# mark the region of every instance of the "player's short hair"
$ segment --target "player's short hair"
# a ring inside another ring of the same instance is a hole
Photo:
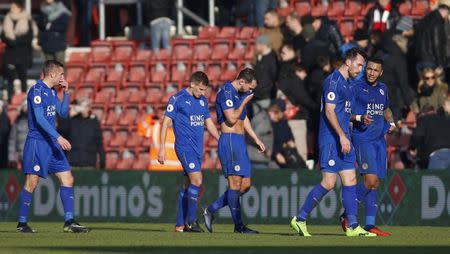
[[[377,57],[371,57],[366,61],[376,63],[376,64],[380,64],[383,69],[384,62],[381,58]]]
[[[208,77],[204,72],[200,71],[195,71],[191,76],[191,82],[195,83],[196,84],[200,84],[200,83],[205,85],[206,86],[210,85],[209,84],[209,80]]]
[[[250,83],[254,80],[256,80],[256,71],[254,69],[248,68],[246,68],[239,72],[237,79],[241,79],[248,83]]]
[[[365,59],[367,58],[367,54],[363,51],[360,49],[356,47],[355,47],[346,51],[343,58],[344,61],[349,60],[353,60],[358,56],[356,55],[360,55]]]
[[[57,68],[64,68],[64,65],[58,61],[56,60],[46,60],[44,64],[43,70],[44,78],[46,75],[47,77],[49,73]]]

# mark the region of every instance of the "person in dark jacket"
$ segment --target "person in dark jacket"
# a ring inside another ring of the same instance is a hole
[[[285,25],[287,29],[283,30],[284,31],[283,35],[284,43],[287,44],[292,44],[296,52],[302,51],[306,43],[304,38],[302,34],[303,27],[301,23],[301,19],[300,18],[296,12],[291,12],[286,18]]]
[[[412,135],[410,145],[410,149],[416,153],[418,158],[418,163],[420,168],[437,169],[441,169],[450,168],[450,132],[448,131],[450,128],[450,97],[447,97],[442,108],[441,108],[435,113],[427,114],[418,118],[417,125]]]
[[[267,100],[269,102],[263,104],[265,109],[270,105],[270,99],[274,97],[276,89],[275,84],[277,77],[278,64],[277,63],[277,57],[276,53],[272,50],[271,46],[271,42],[269,37],[265,35],[261,35],[255,40],[256,63],[254,68],[256,72],[257,81],[258,85],[254,91],[255,95],[253,96],[255,101]]]
[[[42,3],[40,8],[41,14],[37,22],[39,30],[39,44],[42,48],[46,60],[56,60],[62,63],[65,63],[65,51],[67,46],[66,37],[66,33],[68,28],[69,20],[71,13],[62,2],[55,0],[47,0]]]
[[[390,107],[393,113],[395,121],[397,121],[402,118],[402,110],[410,106],[414,102],[415,93],[409,81],[407,69],[407,62],[406,58],[407,48],[407,39],[401,35],[395,35],[391,38],[386,40],[383,44],[383,52],[380,57],[383,58],[384,62],[383,75],[380,80],[388,86],[390,99]]]
[[[364,28],[369,35],[374,31],[379,31],[383,33],[390,30],[395,29],[396,26],[401,17],[398,11],[396,1],[386,0],[378,0],[376,4],[369,10],[364,20]]]
[[[306,43],[304,48],[301,54],[302,62],[308,73],[314,68],[316,64],[319,57],[330,57],[333,55],[329,51],[329,45],[325,42],[319,39],[315,36],[315,32],[313,27],[310,23],[304,26],[302,33],[305,39]]]
[[[8,163],[10,168],[21,168],[22,163],[23,153],[24,146],[28,132],[28,123],[27,106],[27,102],[25,98],[20,107],[20,111],[19,115],[13,124],[9,135],[8,150]]]
[[[31,67],[32,59],[32,41],[33,37],[37,32],[34,23],[29,15],[24,8],[24,0],[14,0],[11,5],[10,10],[4,18],[1,38],[6,45],[3,62],[4,66],[3,72],[5,77],[6,85],[8,92],[8,100],[10,101],[14,91],[13,81],[16,77],[20,80],[22,92],[26,92],[27,88],[26,80],[27,78],[27,70],[30,65]]]
[[[281,47],[280,54],[280,58],[278,74],[278,81],[279,81],[286,78],[290,78],[294,76],[294,68],[295,64],[300,62],[299,59],[298,55],[294,48],[292,44],[285,44]]]
[[[289,78],[286,78],[279,81],[278,87],[294,106],[298,107],[298,112],[293,118],[288,121],[289,125],[293,131],[293,133],[297,150],[304,160],[307,160],[307,156],[308,150],[313,150],[308,148],[308,140],[315,136],[314,133],[314,126],[319,126],[314,123],[315,116],[318,112],[319,106],[317,102],[313,100],[308,90],[306,81],[307,75],[306,69],[300,64],[296,64],[293,69],[293,76]],[[312,145],[311,141],[309,147],[313,146]]]
[[[416,30],[416,50],[417,65],[416,66],[418,72],[427,67],[435,68],[438,67],[445,67],[448,62],[447,56],[448,56],[450,52],[447,52],[448,42],[449,44],[448,35],[446,31],[446,24],[447,26],[450,12],[450,0],[440,0],[439,3],[438,8],[425,16],[418,24]]]
[[[6,168],[7,166],[7,157],[8,141],[8,137],[10,129],[10,122],[6,113],[6,103],[2,100],[0,100],[0,169],[2,168]]]
[[[69,119],[60,119],[59,124],[59,128],[62,134],[66,137],[72,145],[72,149],[68,154],[68,159],[71,165],[75,167],[92,168],[97,168],[97,155],[99,159],[99,168],[103,169],[105,166],[105,154],[102,139],[102,131],[98,120],[91,112],[91,101],[87,98],[80,98],[77,105],[73,107],[71,114],[73,116]]]
[[[315,33],[315,39],[323,42],[328,45],[328,50],[333,57],[340,59],[340,49],[344,42],[342,36],[338,27],[337,26],[336,22],[331,20],[326,17],[314,17],[306,16],[302,18],[302,22],[304,25],[309,24],[313,26]]]

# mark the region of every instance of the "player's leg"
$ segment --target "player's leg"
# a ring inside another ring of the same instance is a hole
[[[31,174],[27,174],[26,176],[24,188],[22,190],[20,194],[20,198],[19,215],[18,221],[17,230],[24,233],[32,233],[37,232],[27,225],[28,219],[29,210],[31,205],[32,198],[32,194],[37,186],[40,179],[38,175]]]
[[[227,198],[228,206],[229,206],[232,218],[235,225],[235,229],[240,228],[243,226],[240,209],[240,192],[242,181],[242,176],[238,175],[229,175],[227,179],[228,181],[228,186],[229,186]]]
[[[368,232],[359,226],[357,219],[357,214],[358,204],[356,194],[356,171],[351,169],[347,170],[343,170],[339,172],[342,182],[342,203],[344,207],[349,226],[346,231],[346,236],[366,236],[371,237],[377,235],[369,232]]]
[[[189,184],[186,192],[187,200],[187,207],[188,225],[189,231],[194,232],[203,232],[203,231],[198,224],[197,219],[197,208],[198,200],[202,182],[202,173],[200,171],[188,173],[189,180]]]
[[[322,199],[330,190],[334,188],[336,181],[337,177],[336,173],[322,171],[322,179],[321,183],[317,184],[313,188],[308,194],[306,199],[297,215],[291,221],[291,227],[298,233],[303,236],[311,236],[308,231],[306,225],[306,220],[309,215],[313,209],[317,206]]]
[[[187,199],[187,189],[189,185],[189,178],[185,174],[184,178],[184,182],[182,187],[179,192],[178,201],[178,205],[177,218],[175,230],[177,232],[183,232],[185,229],[185,221],[187,214],[188,205],[187,204],[188,200]]]
[[[60,198],[62,202],[64,211],[64,221],[63,232],[80,233],[86,233],[90,231],[90,229],[86,227],[81,225],[75,221],[74,216],[74,189],[73,191],[74,178],[69,168],[65,171],[62,171],[55,174],[58,179],[60,183]]]

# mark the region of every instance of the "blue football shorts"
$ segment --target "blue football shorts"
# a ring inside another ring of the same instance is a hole
[[[247,178],[251,177],[251,163],[248,154],[247,149],[247,145],[245,140],[245,136],[241,134],[231,133],[222,133],[219,140],[218,145],[218,153],[222,168],[223,173],[226,178],[230,175],[237,175],[242,177]]]
[[[385,139],[384,138],[374,141],[368,141],[354,142],[356,155],[357,166],[359,174],[373,174],[378,176],[378,178],[383,179],[386,177],[387,171],[387,151]]]

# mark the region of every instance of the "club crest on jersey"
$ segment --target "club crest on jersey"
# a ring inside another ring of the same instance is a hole
[[[334,166],[336,162],[334,161],[336,160],[332,160],[332,159],[328,161],[328,165],[330,166]]]
[[[35,165],[33,168],[34,171],[38,172],[40,170],[40,166],[39,165]]]
[[[367,170],[368,168],[368,164],[367,163],[363,163],[362,165],[362,169]]]
[[[234,169],[236,172],[240,171],[240,165],[236,165],[234,168]]]
[[[195,164],[194,163],[190,163],[189,166],[190,169],[194,169],[195,168]]]
[[[170,112],[172,112],[174,110],[174,106],[171,104],[170,103],[167,107],[167,111]]]
[[[233,101],[229,99],[227,101],[226,99],[226,104],[228,107],[232,107],[233,105]]]
[[[329,92],[327,95],[328,100],[333,101],[334,100],[336,96],[334,92]]]
[[[33,100],[35,104],[40,104],[42,100],[40,96],[35,96]]]
[[[201,106],[205,106],[205,104],[203,100],[199,100],[201,101],[199,102]]]
[[[384,95],[385,94],[383,90],[381,88],[379,91],[381,95]]]

